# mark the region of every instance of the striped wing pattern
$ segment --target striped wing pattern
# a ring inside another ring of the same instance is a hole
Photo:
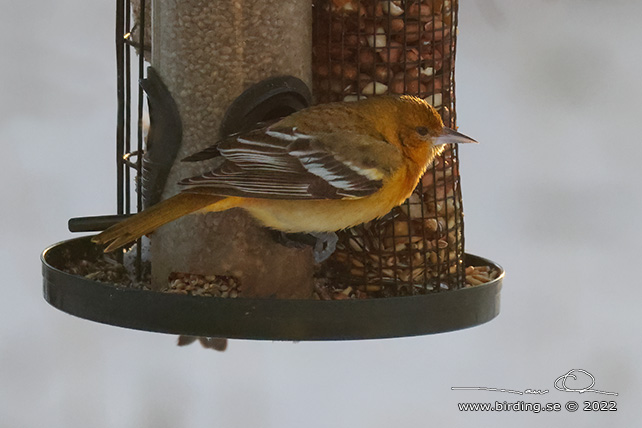
[[[354,160],[341,159],[338,155],[329,151],[320,138],[297,132],[296,128],[265,128],[238,135],[232,136],[205,150],[189,157],[186,161],[196,161],[221,156],[225,159],[216,169],[202,175],[183,180],[181,184],[186,186],[185,192],[208,193],[220,195],[259,198],[290,199],[333,199],[356,198],[368,196],[382,187],[381,174],[355,166]],[[341,139],[341,133],[325,134],[323,138]]]

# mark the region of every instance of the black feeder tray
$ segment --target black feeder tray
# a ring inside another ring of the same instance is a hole
[[[504,272],[502,268],[489,260],[466,253],[466,265],[486,266],[500,270],[497,278],[483,285],[416,296],[384,298],[337,300],[315,300],[200,297],[121,287],[66,273],[62,269],[67,260],[96,259],[102,251],[90,241],[90,237],[81,237],[56,244],[45,250],[42,255],[44,297],[54,307],[75,316],[102,323],[134,329],[173,334],[244,339],[283,340],[337,340],[370,339],[433,334],[466,328],[488,322],[499,314],[500,293]]]

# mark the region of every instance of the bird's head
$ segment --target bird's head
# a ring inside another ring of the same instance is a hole
[[[398,110],[399,118],[398,136],[401,143],[407,151],[407,155],[414,158],[418,161],[426,156],[431,160],[443,151],[445,144],[477,143],[477,141],[450,128],[444,126],[442,119],[435,109],[423,99],[412,96],[402,96],[398,98],[399,106]]]
[[[477,141],[450,128],[444,126],[442,119],[435,109],[423,99],[412,96],[400,96],[399,100],[401,104],[400,111],[401,118],[400,122],[404,129],[400,130],[404,137],[416,141],[430,142],[432,146],[440,146],[446,144],[477,143]]]

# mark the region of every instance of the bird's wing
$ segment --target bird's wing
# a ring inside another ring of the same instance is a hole
[[[202,175],[183,180],[181,184],[186,186],[185,192],[205,193],[229,196],[282,199],[336,199],[365,197],[381,189],[383,181],[392,171],[390,161],[401,157],[399,151],[386,141],[349,132],[332,132],[316,135],[307,135],[294,128],[281,127],[258,130],[231,137],[187,159],[192,160],[212,157],[215,153],[225,159],[216,169]],[[382,166],[376,160],[382,154],[386,160]]]

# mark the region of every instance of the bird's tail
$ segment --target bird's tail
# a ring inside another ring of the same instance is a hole
[[[214,204],[227,198],[206,194],[180,193],[156,204],[133,216],[114,225],[92,238],[92,242],[102,245],[109,244],[104,251],[109,252],[119,248],[133,241],[165,224],[184,216]],[[231,207],[213,207],[207,211],[221,211]]]

